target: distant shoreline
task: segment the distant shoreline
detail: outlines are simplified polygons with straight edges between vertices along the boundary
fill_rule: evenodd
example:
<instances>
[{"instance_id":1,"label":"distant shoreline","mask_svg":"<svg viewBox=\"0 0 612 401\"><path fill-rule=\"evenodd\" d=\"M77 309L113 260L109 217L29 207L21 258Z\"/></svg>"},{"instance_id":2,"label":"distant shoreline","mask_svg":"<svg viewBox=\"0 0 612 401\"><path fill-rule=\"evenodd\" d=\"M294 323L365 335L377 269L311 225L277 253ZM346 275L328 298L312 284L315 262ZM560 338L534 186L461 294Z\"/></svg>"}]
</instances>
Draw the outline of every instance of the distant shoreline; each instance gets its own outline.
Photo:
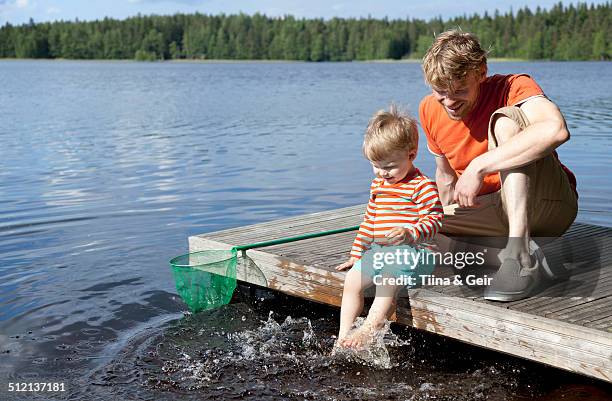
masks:
<instances>
[{"instance_id":1,"label":"distant shoreline","mask_svg":"<svg viewBox=\"0 0 612 401\"><path fill-rule=\"evenodd\" d=\"M145 63L183 63L206 64L234 64L243 63L266 64L295 63L316 64L353 63L361 63L400 64L405 63L410 64L421 63L421 59L403 59L397 60L391 59L369 60L335 61L320 61L320 62L296 60L271 60L249 59L176 59L145 61L140 61L132 59L71 59L57 58L53 59L39 58L0 58L0 61L53 61L61 62L65 61L78 62L107 62L111 63L116 62ZM532 59L510 58L489 58L488 62L498 63L515 62L607 62L603 60L599 61L595 60L564 60Z\"/></svg>"},{"instance_id":2,"label":"distant shoreline","mask_svg":"<svg viewBox=\"0 0 612 401\"><path fill-rule=\"evenodd\" d=\"M7 24L0 27L0 57L30 58L111 59L146 61L177 59L213 59L217 62L242 62L257 59L286 60L321 62L328 61L340 62L358 59L364 62L386 62L390 59L405 62L421 58L434 42L435 36L447 29L458 29L475 34L490 56L497 57L491 61L556 60L612 60L607 19L612 7L609 3L588 6L584 2L575 6L559 3L547 9L537 8L532 12L527 6L505 13L463 15L444 20L439 16L426 20L414 18L337 18L325 20L319 18L271 17L264 14L203 14L199 12L169 15L140 15L120 20L110 18L91 21L77 21L31 22L17 26Z\"/></svg>"}]
</instances>

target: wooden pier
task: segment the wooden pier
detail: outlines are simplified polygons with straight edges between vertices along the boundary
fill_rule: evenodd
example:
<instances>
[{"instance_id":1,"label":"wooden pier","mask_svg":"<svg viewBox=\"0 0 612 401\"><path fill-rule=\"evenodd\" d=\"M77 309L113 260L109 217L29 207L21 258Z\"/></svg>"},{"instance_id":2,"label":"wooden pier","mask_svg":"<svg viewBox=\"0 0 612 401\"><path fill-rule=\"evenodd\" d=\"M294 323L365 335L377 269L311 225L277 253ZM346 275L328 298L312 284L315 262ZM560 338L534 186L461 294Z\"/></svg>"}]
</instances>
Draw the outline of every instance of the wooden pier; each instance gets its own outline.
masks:
<instances>
[{"instance_id":1,"label":"wooden pier","mask_svg":"<svg viewBox=\"0 0 612 401\"><path fill-rule=\"evenodd\" d=\"M495 350L610 382L612 382L612 252L607 246L612 243L612 228L576 223L563 237L544 248L547 258L560 256L572 263L566 264L573 272L567 280L556 282L532 298L508 303L486 301L482 297L482 291L454 285L422 287L409 290L409 300L401 299L396 313L398 323L450 337L475 345ZM238 278L243 281L260 285L291 295L335 306L341 305L342 289L345 273L336 271L332 268L346 259L356 232L347 232L334 235L247 251L247 255L263 274L253 274L257 269L238 268ZM316 213L189 237L190 252L212 249L228 249L232 246L358 225L363 217L364 205Z\"/></svg>"}]
</instances>

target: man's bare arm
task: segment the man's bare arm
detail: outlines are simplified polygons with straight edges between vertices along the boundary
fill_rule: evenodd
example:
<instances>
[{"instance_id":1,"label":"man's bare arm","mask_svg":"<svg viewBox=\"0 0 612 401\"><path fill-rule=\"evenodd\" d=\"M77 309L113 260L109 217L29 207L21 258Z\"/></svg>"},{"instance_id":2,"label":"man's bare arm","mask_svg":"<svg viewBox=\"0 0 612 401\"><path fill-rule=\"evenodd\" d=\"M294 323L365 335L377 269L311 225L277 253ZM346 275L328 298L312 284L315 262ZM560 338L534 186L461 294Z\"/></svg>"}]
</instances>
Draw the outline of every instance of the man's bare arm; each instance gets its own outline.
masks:
<instances>
[{"instance_id":1,"label":"man's bare arm","mask_svg":"<svg viewBox=\"0 0 612 401\"><path fill-rule=\"evenodd\" d=\"M538 97L527 101L521 107L530 123L527 128L515 135L499 146L473 159L461 176L455 186L453 198L461 207L471 207L477 204L476 198L486 175L494 172L510 170L523 166L548 155L556 148L570 138L564 118L555 104L543 97Z\"/></svg>"},{"instance_id":2,"label":"man's bare arm","mask_svg":"<svg viewBox=\"0 0 612 401\"><path fill-rule=\"evenodd\" d=\"M467 168L480 175L501 171L509 170L520 167L546 156L563 143L569 139L569 132L562 114L556 105L545 97L537 97L526 102L520 106L530 122L528 127L500 146L474 159Z\"/></svg>"},{"instance_id":3,"label":"man's bare arm","mask_svg":"<svg viewBox=\"0 0 612 401\"><path fill-rule=\"evenodd\" d=\"M453 200L454 185L457 180L456 174L445 157L441 157L435 156L436 166L436 182L442 204L445 205L451 204Z\"/></svg>"}]
</instances>

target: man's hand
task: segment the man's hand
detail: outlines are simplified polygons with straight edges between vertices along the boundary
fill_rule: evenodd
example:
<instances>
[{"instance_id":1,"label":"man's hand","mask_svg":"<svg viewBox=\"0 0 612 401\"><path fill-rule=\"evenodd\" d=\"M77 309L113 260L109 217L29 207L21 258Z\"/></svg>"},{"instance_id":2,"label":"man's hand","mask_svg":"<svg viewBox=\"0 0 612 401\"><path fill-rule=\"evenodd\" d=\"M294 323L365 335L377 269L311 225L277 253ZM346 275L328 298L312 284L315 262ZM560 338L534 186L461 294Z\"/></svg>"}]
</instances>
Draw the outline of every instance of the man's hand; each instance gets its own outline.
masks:
<instances>
[{"instance_id":1,"label":"man's hand","mask_svg":"<svg viewBox=\"0 0 612 401\"><path fill-rule=\"evenodd\" d=\"M484 176L471 166L475 163L471 163L465 170L463 174L459 178L456 183L454 189L453 201L457 203L461 207L474 207L478 206L477 197L480 190L483 184L483 180Z\"/></svg>"},{"instance_id":2,"label":"man's hand","mask_svg":"<svg viewBox=\"0 0 612 401\"><path fill-rule=\"evenodd\" d=\"M350 256L349 260L335 267L335 270L340 271L342 271L350 268L355 264L358 259L359 258L351 257Z\"/></svg>"},{"instance_id":3,"label":"man's hand","mask_svg":"<svg viewBox=\"0 0 612 401\"><path fill-rule=\"evenodd\" d=\"M390 246L396 245L400 245L407 242L413 242L413 237L408 228L400 227L393 227L385 236L386 240L385 245Z\"/></svg>"}]
</instances>

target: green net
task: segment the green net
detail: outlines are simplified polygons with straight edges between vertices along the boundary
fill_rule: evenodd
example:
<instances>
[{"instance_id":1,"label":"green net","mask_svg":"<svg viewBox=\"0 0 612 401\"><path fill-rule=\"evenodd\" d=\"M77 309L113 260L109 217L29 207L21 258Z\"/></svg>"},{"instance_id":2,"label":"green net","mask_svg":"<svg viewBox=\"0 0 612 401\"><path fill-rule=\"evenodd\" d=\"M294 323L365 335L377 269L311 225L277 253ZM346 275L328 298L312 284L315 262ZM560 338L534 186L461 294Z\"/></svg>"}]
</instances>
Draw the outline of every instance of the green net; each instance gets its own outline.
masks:
<instances>
[{"instance_id":1,"label":"green net","mask_svg":"<svg viewBox=\"0 0 612 401\"><path fill-rule=\"evenodd\" d=\"M229 303L236 287L236 274L237 252L234 248L230 250L211 250L192 253L179 256L170 261L177 291L192 313L216 308Z\"/></svg>"},{"instance_id":2,"label":"green net","mask_svg":"<svg viewBox=\"0 0 612 401\"><path fill-rule=\"evenodd\" d=\"M170 261L177 291L188 307L194 313L205 310L213 309L229 303L237 284L237 279L250 283L266 287L268 286L266 276L246 254L246 250L264 247L357 230L359 226L348 227L315 233L311 233L237 246L229 250L209 250L191 253L179 256ZM242 254L239 267L237 268L238 259L237 254L240 250ZM237 269L240 273L240 277L237 277Z\"/></svg>"}]
</instances>

